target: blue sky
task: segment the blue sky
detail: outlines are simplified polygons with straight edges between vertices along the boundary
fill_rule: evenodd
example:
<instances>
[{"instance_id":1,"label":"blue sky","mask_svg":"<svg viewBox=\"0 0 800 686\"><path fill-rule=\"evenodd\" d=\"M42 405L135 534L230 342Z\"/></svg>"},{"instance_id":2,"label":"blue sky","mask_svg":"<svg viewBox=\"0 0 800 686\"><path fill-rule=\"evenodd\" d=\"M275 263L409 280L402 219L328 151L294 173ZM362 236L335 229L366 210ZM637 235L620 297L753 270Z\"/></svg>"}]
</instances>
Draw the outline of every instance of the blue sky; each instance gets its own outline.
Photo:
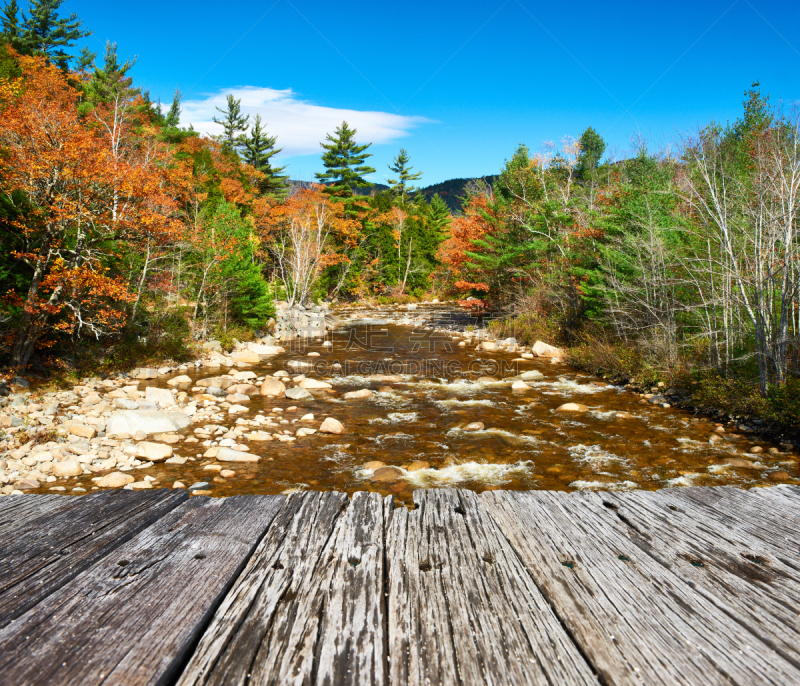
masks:
<instances>
[{"instance_id":1,"label":"blue sky","mask_svg":"<svg viewBox=\"0 0 800 686\"><path fill-rule=\"evenodd\" d=\"M318 142L344 118L358 129L361 142L372 141L373 182L392 176L387 167L401 146L406 148L425 185L452 178L497 173L520 142L537 151L543 142L579 135L590 124L606 139L610 156L625 157L631 149L631 135L642 135L654 148L669 145L711 119L732 121L739 115L744 90L757 78L771 98L788 106L800 100L800 3L742 0L719 2L604 3L579 1L568 3L499 0L479 2L326 2L290 0L172 3L143 0L135 4L67 0L61 11L77 13L94 33L85 43L99 52L107 39L117 43L120 57L139 56L133 75L156 98L168 103L177 85L186 99L182 123L209 130L214 107L230 91L242 98L248 112L260 112L286 151L281 157L292 178L312 181L320 167Z\"/></svg>"}]
</instances>

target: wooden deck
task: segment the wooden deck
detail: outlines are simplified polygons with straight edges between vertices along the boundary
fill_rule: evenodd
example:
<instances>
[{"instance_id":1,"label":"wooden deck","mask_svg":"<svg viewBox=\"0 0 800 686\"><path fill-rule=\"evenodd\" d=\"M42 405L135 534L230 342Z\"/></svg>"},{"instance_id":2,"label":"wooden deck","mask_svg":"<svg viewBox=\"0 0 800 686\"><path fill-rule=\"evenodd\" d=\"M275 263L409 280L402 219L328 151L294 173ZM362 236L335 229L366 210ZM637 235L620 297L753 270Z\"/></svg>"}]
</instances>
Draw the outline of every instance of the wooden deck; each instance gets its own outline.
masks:
<instances>
[{"instance_id":1,"label":"wooden deck","mask_svg":"<svg viewBox=\"0 0 800 686\"><path fill-rule=\"evenodd\" d=\"M289 496L191 497L182 491L106 491L80 497L29 495L0 498L0 681L4 684L331 684L800 684L800 489L775 487L746 491L729 488L687 488L625 493L417 491L413 512L375 494L306 493Z\"/></svg>"}]
</instances>

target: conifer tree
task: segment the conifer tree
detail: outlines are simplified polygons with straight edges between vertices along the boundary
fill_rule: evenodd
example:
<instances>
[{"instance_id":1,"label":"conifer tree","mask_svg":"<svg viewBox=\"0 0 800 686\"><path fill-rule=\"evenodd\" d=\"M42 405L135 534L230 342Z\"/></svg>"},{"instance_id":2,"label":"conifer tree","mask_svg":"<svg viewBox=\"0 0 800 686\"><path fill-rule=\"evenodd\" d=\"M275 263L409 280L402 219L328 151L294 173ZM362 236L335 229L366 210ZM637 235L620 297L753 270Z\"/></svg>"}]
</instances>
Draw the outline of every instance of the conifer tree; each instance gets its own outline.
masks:
<instances>
[{"instance_id":1,"label":"conifer tree","mask_svg":"<svg viewBox=\"0 0 800 686\"><path fill-rule=\"evenodd\" d=\"M180 104L182 99L182 95L180 90L176 88L171 106L164 120L164 126L171 129L178 128L180 123L180 118L181 108Z\"/></svg>"},{"instance_id":2,"label":"conifer tree","mask_svg":"<svg viewBox=\"0 0 800 686\"><path fill-rule=\"evenodd\" d=\"M257 113L250 133L242 138L243 154L244 161L265 175L259 183L259 188L263 194L283 199L289 191L286 183L288 176L282 174L286 167L274 167L271 162L271 158L283 149L275 149L277 137L268 135L262 127L261 117Z\"/></svg>"},{"instance_id":3,"label":"conifer tree","mask_svg":"<svg viewBox=\"0 0 800 686\"><path fill-rule=\"evenodd\" d=\"M223 133L215 137L227 149L232 152L237 152L242 143L242 134L248 129L249 115L241 114L241 100L236 99L231 93L227 97L227 109L215 108L224 116L220 118L213 117L213 121L223 127Z\"/></svg>"},{"instance_id":4,"label":"conifer tree","mask_svg":"<svg viewBox=\"0 0 800 686\"><path fill-rule=\"evenodd\" d=\"M9 0L3 8L2 15L3 38L22 54L45 56L62 69L66 70L72 57L64 49L74 47L74 42L92 33L81 29L82 23L75 13L65 17L60 17L57 11L65 0L30 0L28 17L20 10L17 0Z\"/></svg>"},{"instance_id":5,"label":"conifer tree","mask_svg":"<svg viewBox=\"0 0 800 686\"><path fill-rule=\"evenodd\" d=\"M412 173L413 166L408 166L409 158L407 151L403 148L395 158L392 165L389 165L389 170L398 175L399 179L389 179L388 183L392 189L394 196L405 202L407 196L417 189L408 183L417 180L422 176L422 172Z\"/></svg>"},{"instance_id":6,"label":"conifer tree","mask_svg":"<svg viewBox=\"0 0 800 686\"><path fill-rule=\"evenodd\" d=\"M132 87L133 79L128 73L136 63L136 58L130 59L120 64L117 53L117 44L107 41L102 65L96 68L91 78L83 87L84 95L86 104L80 110L84 112L101 103L107 103L129 101L141 93L141 89Z\"/></svg>"},{"instance_id":7,"label":"conifer tree","mask_svg":"<svg viewBox=\"0 0 800 686\"><path fill-rule=\"evenodd\" d=\"M321 143L321 147L325 150L322 156L322 161L326 171L322 173L315 173L316 178L327 184L325 192L335 197L344 198L352 197L354 189L372 186L362 176L375 172L375 169L365 164L366 159L372 155L366 151L372 144L358 145L355 140L356 130L349 127L345 120L342 125L336 128L334 134L327 134L326 139L329 143Z\"/></svg>"},{"instance_id":8,"label":"conifer tree","mask_svg":"<svg viewBox=\"0 0 800 686\"><path fill-rule=\"evenodd\" d=\"M578 157L578 163L576 169L576 173L584 179L593 172L598 166L606 147L605 141L592 127L588 127L583 133L579 139L580 151Z\"/></svg>"}]
</instances>

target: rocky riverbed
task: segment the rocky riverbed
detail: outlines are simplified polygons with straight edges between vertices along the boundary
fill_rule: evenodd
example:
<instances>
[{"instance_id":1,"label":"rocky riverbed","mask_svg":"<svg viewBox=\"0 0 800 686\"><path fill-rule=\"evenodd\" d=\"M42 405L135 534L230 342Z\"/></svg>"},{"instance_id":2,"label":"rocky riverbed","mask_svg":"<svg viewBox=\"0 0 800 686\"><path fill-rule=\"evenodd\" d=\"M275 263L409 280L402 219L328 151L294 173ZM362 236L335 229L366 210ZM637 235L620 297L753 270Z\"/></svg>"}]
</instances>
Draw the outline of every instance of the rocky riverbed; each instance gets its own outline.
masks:
<instances>
[{"instance_id":1,"label":"rocky riverbed","mask_svg":"<svg viewBox=\"0 0 800 686\"><path fill-rule=\"evenodd\" d=\"M318 338L267 337L226 354L212 346L193 364L136 370L110 379L91 378L68 390L47 393L18 388L0 403L0 494L30 492L82 493L101 488L186 488L202 494L285 493L303 489L374 490L408 499L415 488L455 486L471 488L626 489L697 485L798 483L798 457L792 444L774 445L757 440L750 426L715 424L672 406L669 388L638 395L562 365L558 350L541 342L532 348L519 347L513 339L491 340L475 321L441 304L337 310L341 324L334 332L312 331Z\"/></svg>"}]
</instances>

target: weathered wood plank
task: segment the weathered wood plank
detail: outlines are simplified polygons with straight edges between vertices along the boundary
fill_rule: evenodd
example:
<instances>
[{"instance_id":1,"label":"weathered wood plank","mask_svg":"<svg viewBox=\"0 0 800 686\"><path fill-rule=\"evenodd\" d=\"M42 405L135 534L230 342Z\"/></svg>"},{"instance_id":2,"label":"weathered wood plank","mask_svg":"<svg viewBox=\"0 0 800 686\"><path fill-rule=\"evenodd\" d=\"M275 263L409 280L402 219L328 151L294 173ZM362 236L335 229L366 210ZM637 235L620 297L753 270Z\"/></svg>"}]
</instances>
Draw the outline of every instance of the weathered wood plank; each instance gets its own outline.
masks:
<instances>
[{"instance_id":1,"label":"weathered wood plank","mask_svg":"<svg viewBox=\"0 0 800 686\"><path fill-rule=\"evenodd\" d=\"M171 683L224 595L244 565L285 498L278 496L242 496L225 499L195 497L181 504L132 539L0 631L0 671L6 684L142 684Z\"/></svg>"},{"instance_id":2,"label":"weathered wood plank","mask_svg":"<svg viewBox=\"0 0 800 686\"><path fill-rule=\"evenodd\" d=\"M600 518L606 517L610 526L687 583L691 587L797 667L800 663L797 643L800 636L800 582L794 569L785 565L775 555L765 554L761 541L733 526L721 526L706 516L706 509L689 505L679 511L669 507L669 501L659 491L632 493L592 493L572 494L572 498L580 498Z\"/></svg>"},{"instance_id":3,"label":"weathered wood plank","mask_svg":"<svg viewBox=\"0 0 800 686\"><path fill-rule=\"evenodd\" d=\"M432 490L414 492L417 509L410 512L403 507L387 513L387 567L389 603L388 625L391 684L598 684L592 671L492 520L487 515L475 493L468 491Z\"/></svg>"},{"instance_id":4,"label":"weathered wood plank","mask_svg":"<svg viewBox=\"0 0 800 686\"><path fill-rule=\"evenodd\" d=\"M5 537L0 545L0 627L4 626L64 585L99 559L121 545L189 497L184 492L164 490L142 493L127 491L104 491L74 499L68 506L26 522L11 536Z\"/></svg>"},{"instance_id":5,"label":"weathered wood plank","mask_svg":"<svg viewBox=\"0 0 800 686\"><path fill-rule=\"evenodd\" d=\"M0 499L0 537L12 533L30 520L58 511L78 501L78 496L70 496L43 494L23 494L25 495L7 496Z\"/></svg>"},{"instance_id":6,"label":"weathered wood plank","mask_svg":"<svg viewBox=\"0 0 800 686\"><path fill-rule=\"evenodd\" d=\"M609 525L608 517L593 511L583 499L560 493L542 492L486 492L480 496L488 512L509 539L528 570L582 650L607 683L688 684L767 684L800 682L800 671L676 575L633 543L628 537Z\"/></svg>"},{"instance_id":7,"label":"weathered wood plank","mask_svg":"<svg viewBox=\"0 0 800 686\"><path fill-rule=\"evenodd\" d=\"M706 517L712 518L721 525L733 528L748 534L761 541L763 545L787 552L793 557L800 552L800 510L795 503L787 498L769 497L768 493L776 490L783 491L784 489L765 488L746 490L728 487L716 487L714 488L679 488L663 489L658 492L670 505L679 509L692 505L704 508Z\"/></svg>"},{"instance_id":8,"label":"weathered wood plank","mask_svg":"<svg viewBox=\"0 0 800 686\"><path fill-rule=\"evenodd\" d=\"M383 561L384 553L381 496L356 492L351 503L344 493L307 493L290 496L245 570L220 607L178 683L183 684L385 684L386 663L384 630Z\"/></svg>"}]
</instances>

